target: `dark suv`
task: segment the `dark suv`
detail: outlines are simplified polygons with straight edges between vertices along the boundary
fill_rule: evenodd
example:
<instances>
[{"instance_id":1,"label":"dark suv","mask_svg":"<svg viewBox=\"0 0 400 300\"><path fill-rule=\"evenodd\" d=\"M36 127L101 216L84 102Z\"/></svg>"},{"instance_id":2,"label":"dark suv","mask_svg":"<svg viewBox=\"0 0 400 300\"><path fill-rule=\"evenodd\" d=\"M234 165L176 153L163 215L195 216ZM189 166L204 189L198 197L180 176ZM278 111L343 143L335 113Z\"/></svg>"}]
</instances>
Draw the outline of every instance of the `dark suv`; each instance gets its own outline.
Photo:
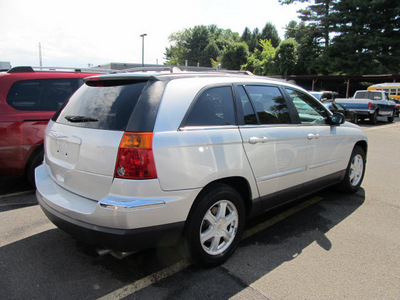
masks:
<instances>
[{"instance_id":1,"label":"dark suv","mask_svg":"<svg viewBox=\"0 0 400 300\"><path fill-rule=\"evenodd\" d=\"M17 177L26 175L30 183L34 184L33 176L35 167L40 164L43 159L43 140L45 128L49 120L63 103L83 84L83 78L93 75L99 72L87 73L75 69L67 71L46 70L36 71L31 67L16 67L4 72L0 72L0 177Z\"/></svg>"}]
</instances>

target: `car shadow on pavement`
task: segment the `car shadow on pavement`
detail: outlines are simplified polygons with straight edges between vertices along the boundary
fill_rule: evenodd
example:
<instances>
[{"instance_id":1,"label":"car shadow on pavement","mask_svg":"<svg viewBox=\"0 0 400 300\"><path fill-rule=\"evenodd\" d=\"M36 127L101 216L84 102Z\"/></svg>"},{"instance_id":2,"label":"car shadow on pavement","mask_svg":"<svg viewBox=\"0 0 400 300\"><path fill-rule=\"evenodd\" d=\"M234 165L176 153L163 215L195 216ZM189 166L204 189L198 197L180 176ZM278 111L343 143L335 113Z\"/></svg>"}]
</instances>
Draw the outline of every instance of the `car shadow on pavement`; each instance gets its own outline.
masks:
<instances>
[{"instance_id":1,"label":"car shadow on pavement","mask_svg":"<svg viewBox=\"0 0 400 300\"><path fill-rule=\"evenodd\" d=\"M27 191L34 190L34 187L31 186L24 177L19 177L21 178L0 178L0 196L11 194L19 193Z\"/></svg>"},{"instance_id":2,"label":"car shadow on pavement","mask_svg":"<svg viewBox=\"0 0 400 300\"><path fill-rule=\"evenodd\" d=\"M17 209L34 205L37 205L38 203L35 196L35 188L30 185L25 179L26 178L20 177L22 178L0 178L0 212L8 211L10 210Z\"/></svg>"},{"instance_id":3,"label":"car shadow on pavement","mask_svg":"<svg viewBox=\"0 0 400 300\"><path fill-rule=\"evenodd\" d=\"M93 251L93 247L77 242L58 229L51 229L0 248L0 293L10 299L36 298L77 299L93 299L108 295L138 281L175 264L181 260L175 248L162 248L143 251L120 260L109 255L99 256ZM127 294L125 299L227 299L246 289L249 285L258 280L284 263L296 259L306 247L315 242L325 251L330 251L332 244L326 234L358 209L365 202L365 192L361 188L358 193L351 195L342 194L329 190L318 193L324 199L313 204L241 242L234 255L222 266L210 269L204 269L192 265L161 280L156 280L133 294ZM297 203L267 214L260 222L293 207Z\"/></svg>"}]
</instances>

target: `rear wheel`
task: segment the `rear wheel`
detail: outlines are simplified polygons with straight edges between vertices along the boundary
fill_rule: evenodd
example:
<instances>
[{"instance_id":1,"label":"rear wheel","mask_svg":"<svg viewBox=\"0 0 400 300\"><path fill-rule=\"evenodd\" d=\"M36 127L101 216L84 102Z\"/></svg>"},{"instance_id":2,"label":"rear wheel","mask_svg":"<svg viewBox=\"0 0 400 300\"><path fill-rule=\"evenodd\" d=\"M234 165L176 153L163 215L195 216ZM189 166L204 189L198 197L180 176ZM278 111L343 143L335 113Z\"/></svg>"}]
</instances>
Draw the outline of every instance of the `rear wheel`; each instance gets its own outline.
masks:
<instances>
[{"instance_id":1,"label":"rear wheel","mask_svg":"<svg viewBox=\"0 0 400 300\"><path fill-rule=\"evenodd\" d=\"M344 179L342 181L339 185L339 188L344 192L349 193L353 193L357 192L362 182L364 176L365 170L365 162L366 162L364 150L360 146L355 146L351 155Z\"/></svg>"},{"instance_id":2,"label":"rear wheel","mask_svg":"<svg viewBox=\"0 0 400 300\"><path fill-rule=\"evenodd\" d=\"M374 112L374 113L369 116L369 122L371 125L375 125L377 122L377 111Z\"/></svg>"},{"instance_id":3,"label":"rear wheel","mask_svg":"<svg viewBox=\"0 0 400 300\"><path fill-rule=\"evenodd\" d=\"M33 187L35 187L35 169L43 162L44 152L45 151L41 150L37 152L36 152L33 157L27 168L26 172L26 176L29 184Z\"/></svg>"},{"instance_id":4,"label":"rear wheel","mask_svg":"<svg viewBox=\"0 0 400 300\"><path fill-rule=\"evenodd\" d=\"M387 118L388 122L391 123L394 121L395 116L395 112L394 109L391 116Z\"/></svg>"},{"instance_id":5,"label":"rear wheel","mask_svg":"<svg viewBox=\"0 0 400 300\"><path fill-rule=\"evenodd\" d=\"M183 244L185 256L195 263L204 267L212 267L222 263L233 254L239 242L243 232L245 223L245 207L242 199L240 195L236 190L229 186L224 184L218 184L204 193L197 199L192 211L188 218L184 232L184 239Z\"/></svg>"}]
</instances>

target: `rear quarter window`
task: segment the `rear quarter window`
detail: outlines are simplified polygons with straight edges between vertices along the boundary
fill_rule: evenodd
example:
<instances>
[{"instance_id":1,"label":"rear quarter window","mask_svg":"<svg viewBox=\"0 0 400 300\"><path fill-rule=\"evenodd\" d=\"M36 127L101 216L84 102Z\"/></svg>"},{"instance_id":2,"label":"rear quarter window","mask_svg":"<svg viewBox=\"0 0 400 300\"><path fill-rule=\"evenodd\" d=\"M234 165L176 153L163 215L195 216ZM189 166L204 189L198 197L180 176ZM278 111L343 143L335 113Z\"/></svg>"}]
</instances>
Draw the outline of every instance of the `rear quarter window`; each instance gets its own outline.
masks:
<instances>
[{"instance_id":1,"label":"rear quarter window","mask_svg":"<svg viewBox=\"0 0 400 300\"><path fill-rule=\"evenodd\" d=\"M55 111L77 90L79 86L83 84L83 79L39 79L37 80L26 80L15 82L12 86L7 96L7 103L12 107L18 110L29 111Z\"/></svg>"},{"instance_id":2,"label":"rear quarter window","mask_svg":"<svg viewBox=\"0 0 400 300\"><path fill-rule=\"evenodd\" d=\"M196 100L194 104L191 108L185 122L184 121L185 126L212 126L235 125L235 115L232 88L227 86L219 87L210 88L202 92L200 96Z\"/></svg>"},{"instance_id":3,"label":"rear quarter window","mask_svg":"<svg viewBox=\"0 0 400 300\"><path fill-rule=\"evenodd\" d=\"M115 130L121 131L126 129L130 117L147 82L147 81L134 82L130 81L113 81L106 84L99 82L92 86L84 85L71 97L67 104L58 116L56 122L73 126L98 129Z\"/></svg>"}]
</instances>

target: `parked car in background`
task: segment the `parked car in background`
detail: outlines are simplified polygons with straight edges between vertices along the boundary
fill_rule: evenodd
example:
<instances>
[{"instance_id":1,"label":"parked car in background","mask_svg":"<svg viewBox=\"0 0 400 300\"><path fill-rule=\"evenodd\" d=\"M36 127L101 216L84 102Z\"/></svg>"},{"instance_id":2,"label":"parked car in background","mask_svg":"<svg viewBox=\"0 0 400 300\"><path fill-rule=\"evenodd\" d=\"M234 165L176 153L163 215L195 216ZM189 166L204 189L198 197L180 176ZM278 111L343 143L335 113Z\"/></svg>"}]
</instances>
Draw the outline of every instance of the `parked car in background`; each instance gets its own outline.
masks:
<instances>
[{"instance_id":1,"label":"parked car in background","mask_svg":"<svg viewBox=\"0 0 400 300\"><path fill-rule=\"evenodd\" d=\"M355 111L348 109L334 101L332 102L325 102L323 103L325 107L329 109L332 112L338 112L342 113L345 117L345 120L353 123L357 123L357 115Z\"/></svg>"},{"instance_id":2,"label":"parked car in background","mask_svg":"<svg viewBox=\"0 0 400 300\"><path fill-rule=\"evenodd\" d=\"M215 72L181 72L176 73L144 72L97 76L85 79L85 84L71 97L66 106L55 114L47 126L45 136L45 161L36 170L37 199L45 214L55 225L79 239L110 250L131 251L152 247L170 245L182 240L182 253L197 264L208 267L223 263L235 250L241 238L247 219L336 183L343 192L355 193L359 188L364 176L367 148L367 136L357 125L345 122L342 113L332 113L320 102L300 87L284 82L257 76Z\"/></svg>"},{"instance_id":3,"label":"parked car in background","mask_svg":"<svg viewBox=\"0 0 400 300\"><path fill-rule=\"evenodd\" d=\"M390 99L395 102L396 108L396 117L399 117L400 115L400 100L396 99Z\"/></svg>"},{"instance_id":4,"label":"parked car in background","mask_svg":"<svg viewBox=\"0 0 400 300\"><path fill-rule=\"evenodd\" d=\"M396 115L397 108L395 102L389 99L387 94L383 91L378 91L360 90L355 92L354 96L351 98L345 98L339 99L338 97L335 101L343 106L356 112L357 113L357 117L363 120L368 117L369 123L373 125L377 123L377 117L387 117L387 120L389 123L393 122Z\"/></svg>"},{"instance_id":5,"label":"parked car in background","mask_svg":"<svg viewBox=\"0 0 400 300\"><path fill-rule=\"evenodd\" d=\"M327 101L334 101L337 96L340 95L336 92L330 91L310 91L310 93L320 101L322 102Z\"/></svg>"},{"instance_id":6,"label":"parked car in background","mask_svg":"<svg viewBox=\"0 0 400 300\"><path fill-rule=\"evenodd\" d=\"M41 72L30 67L16 67L4 72L0 72L0 177L26 176L30 183L34 185L34 169L43 161L43 141L45 128L49 120L60 107L83 83L83 78L99 73L97 72L83 72L76 69L60 71L50 70L42 68Z\"/></svg>"}]
</instances>

